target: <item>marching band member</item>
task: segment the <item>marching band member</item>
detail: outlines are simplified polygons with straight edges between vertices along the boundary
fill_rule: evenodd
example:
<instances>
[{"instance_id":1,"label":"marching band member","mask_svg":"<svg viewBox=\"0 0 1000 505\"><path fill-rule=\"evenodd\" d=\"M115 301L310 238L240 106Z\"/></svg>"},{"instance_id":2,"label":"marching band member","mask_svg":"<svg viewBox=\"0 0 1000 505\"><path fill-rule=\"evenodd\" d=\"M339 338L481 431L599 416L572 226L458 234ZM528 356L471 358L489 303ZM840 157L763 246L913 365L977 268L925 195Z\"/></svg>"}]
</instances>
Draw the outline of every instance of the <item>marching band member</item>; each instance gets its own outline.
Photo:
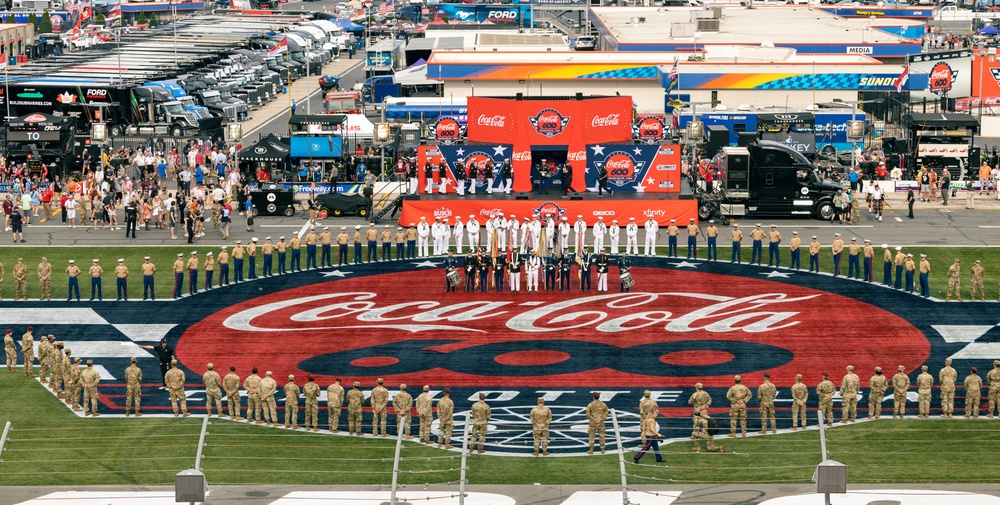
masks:
<instances>
[{"instance_id":1,"label":"marching band member","mask_svg":"<svg viewBox=\"0 0 1000 505\"><path fill-rule=\"evenodd\" d=\"M449 277L453 272L457 277L457 269L459 264L457 258L454 258L450 250L445 260L446 284L446 292L457 292L457 285L461 282L453 283Z\"/></svg>"},{"instance_id":2,"label":"marching band member","mask_svg":"<svg viewBox=\"0 0 1000 505\"><path fill-rule=\"evenodd\" d=\"M620 284L620 292L630 292L631 285L634 284L634 279L631 279L631 275L630 270L632 265L632 261L627 252L623 252L619 259L619 276L621 281ZM633 283L626 286L625 278L630 278Z\"/></svg>"}]
</instances>

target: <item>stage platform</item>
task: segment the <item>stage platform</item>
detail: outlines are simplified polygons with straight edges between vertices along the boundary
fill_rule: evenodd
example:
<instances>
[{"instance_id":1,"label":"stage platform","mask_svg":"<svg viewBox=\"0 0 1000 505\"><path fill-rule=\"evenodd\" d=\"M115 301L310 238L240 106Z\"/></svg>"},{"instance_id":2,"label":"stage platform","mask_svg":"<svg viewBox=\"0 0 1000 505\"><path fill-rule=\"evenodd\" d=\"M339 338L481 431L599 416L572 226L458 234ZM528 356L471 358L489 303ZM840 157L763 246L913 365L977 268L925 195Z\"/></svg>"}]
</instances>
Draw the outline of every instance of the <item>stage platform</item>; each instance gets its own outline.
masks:
<instances>
[{"instance_id":1,"label":"stage platform","mask_svg":"<svg viewBox=\"0 0 1000 505\"><path fill-rule=\"evenodd\" d=\"M669 226L671 218L681 225L686 225L690 218L698 219L697 202L691 193L618 193L599 195L595 193L575 193L551 192L547 194L532 193L490 194L480 192L474 195L438 194L421 194L404 200L399 224L403 226L418 222L424 216L430 223L436 218L446 219L449 224L454 224L456 217L461 217L465 223L472 215L481 225L493 215L516 216L517 220L538 215L544 224L550 215L558 222L565 216L571 225L581 216L588 226L593 226L601 217L609 227L615 219L623 228L632 217L640 227L650 217L654 218L661 227Z\"/></svg>"}]
</instances>

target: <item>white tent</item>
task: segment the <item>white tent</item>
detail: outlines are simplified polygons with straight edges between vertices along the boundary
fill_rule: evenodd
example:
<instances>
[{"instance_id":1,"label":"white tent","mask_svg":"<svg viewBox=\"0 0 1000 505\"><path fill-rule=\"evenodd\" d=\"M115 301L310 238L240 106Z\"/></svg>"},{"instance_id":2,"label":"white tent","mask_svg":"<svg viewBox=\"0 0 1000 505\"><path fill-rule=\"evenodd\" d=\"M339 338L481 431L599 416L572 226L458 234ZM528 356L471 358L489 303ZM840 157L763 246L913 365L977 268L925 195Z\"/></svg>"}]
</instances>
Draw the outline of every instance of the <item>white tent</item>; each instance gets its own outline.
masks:
<instances>
[{"instance_id":1,"label":"white tent","mask_svg":"<svg viewBox=\"0 0 1000 505\"><path fill-rule=\"evenodd\" d=\"M431 79L427 78L427 64L415 65L403 70L399 71L394 74L393 79L396 84L407 86L428 85L433 85L442 84L444 81Z\"/></svg>"},{"instance_id":2,"label":"white tent","mask_svg":"<svg viewBox=\"0 0 1000 505\"><path fill-rule=\"evenodd\" d=\"M348 114L342 126L343 136L352 138L356 137L367 138L373 138L375 126L364 114Z\"/></svg>"}]
</instances>

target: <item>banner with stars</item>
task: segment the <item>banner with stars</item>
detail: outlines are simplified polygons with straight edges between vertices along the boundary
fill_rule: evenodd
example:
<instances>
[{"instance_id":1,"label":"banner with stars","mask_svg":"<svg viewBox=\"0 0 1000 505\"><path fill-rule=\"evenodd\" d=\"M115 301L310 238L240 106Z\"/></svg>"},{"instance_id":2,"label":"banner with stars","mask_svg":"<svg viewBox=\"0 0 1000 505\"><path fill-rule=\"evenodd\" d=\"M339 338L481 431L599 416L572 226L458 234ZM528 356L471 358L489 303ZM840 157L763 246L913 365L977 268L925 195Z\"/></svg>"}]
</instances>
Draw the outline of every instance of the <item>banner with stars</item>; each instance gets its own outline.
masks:
<instances>
[{"instance_id":1,"label":"banner with stars","mask_svg":"<svg viewBox=\"0 0 1000 505\"><path fill-rule=\"evenodd\" d=\"M607 188L614 192L680 192L680 146L676 145L593 144L587 147L586 180L587 191L598 192L599 175L604 168L608 173Z\"/></svg>"}]
</instances>

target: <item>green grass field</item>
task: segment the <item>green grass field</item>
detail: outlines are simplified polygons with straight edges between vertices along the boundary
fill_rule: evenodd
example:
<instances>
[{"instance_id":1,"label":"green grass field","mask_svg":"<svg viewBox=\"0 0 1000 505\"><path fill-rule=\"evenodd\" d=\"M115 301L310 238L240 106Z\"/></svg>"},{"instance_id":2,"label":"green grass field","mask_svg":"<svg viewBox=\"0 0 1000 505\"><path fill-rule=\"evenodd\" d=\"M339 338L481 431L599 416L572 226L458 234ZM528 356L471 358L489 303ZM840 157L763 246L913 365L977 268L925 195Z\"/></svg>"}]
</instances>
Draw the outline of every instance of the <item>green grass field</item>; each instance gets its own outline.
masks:
<instances>
[{"instance_id":1,"label":"green grass field","mask_svg":"<svg viewBox=\"0 0 1000 505\"><path fill-rule=\"evenodd\" d=\"M129 290L131 298L142 298L142 280L140 267L144 256L149 255L157 270L155 285L158 299L171 296L173 288L172 266L178 253L183 253L185 263L193 249L198 251L201 266L208 251L219 252L218 246L187 246L162 247L0 247L0 261L6 270L0 292L3 299L13 299L14 283L13 269L17 258L23 258L28 266L28 298L39 298L37 266L44 255L53 266L52 299L65 299L67 282L65 271L69 259L74 259L83 272L80 277L81 298L90 298L89 268L94 258L99 259L104 270L103 287L105 298L115 299L114 267L118 258L123 258L130 270ZM933 295L943 297L947 282L947 271L955 258L961 259L963 296L967 298L970 288L969 277L972 266L976 259L982 260L985 270L984 283L989 299L995 299L1000 279L1000 264L996 260L995 249L971 247L915 247L904 250L919 259L919 253L927 254L932 266L931 285ZM827 243L822 252L821 265L823 272L833 272L832 260ZM881 248L876 246L875 281L880 282L882 277ZM719 260L728 262L731 255L731 247L719 247ZM784 247L781 252L782 265L787 266L790 261L790 252ZM751 248L743 247L743 262L748 262L751 256ZM841 265L841 273L846 275L848 268L846 252ZM804 251L801 259L803 268L808 269L808 252ZM699 257L705 257L705 248L700 248ZM666 252L666 246L662 246L657 250L662 254ZM259 258L256 266L259 274L262 266ZM686 247L682 244L678 250L683 255ZM204 283L204 273L200 272L200 282ZM305 263L305 250L301 262ZM216 266L216 285L218 271Z\"/></svg>"},{"instance_id":2,"label":"green grass field","mask_svg":"<svg viewBox=\"0 0 1000 505\"><path fill-rule=\"evenodd\" d=\"M37 382L0 370L0 422L10 421L13 427L0 466L0 485L147 485L172 483L174 474L193 465L202 418L77 418ZM345 437L278 430L214 419L208 430L203 466L210 484L389 484L395 440ZM879 421L835 428L827 433L831 458L848 465L850 483L994 482L999 465L992 456L1000 439L999 420ZM819 431L742 439L717 438L726 447L727 454L691 454L688 441L663 446L668 467L652 464L652 457L645 457L642 465L627 464L630 483L808 482L819 459ZM468 480L473 484L619 484L617 454L603 456L533 458L474 455L469 458ZM399 482L412 485L454 482L459 478L459 454L405 442Z\"/></svg>"}]
</instances>

